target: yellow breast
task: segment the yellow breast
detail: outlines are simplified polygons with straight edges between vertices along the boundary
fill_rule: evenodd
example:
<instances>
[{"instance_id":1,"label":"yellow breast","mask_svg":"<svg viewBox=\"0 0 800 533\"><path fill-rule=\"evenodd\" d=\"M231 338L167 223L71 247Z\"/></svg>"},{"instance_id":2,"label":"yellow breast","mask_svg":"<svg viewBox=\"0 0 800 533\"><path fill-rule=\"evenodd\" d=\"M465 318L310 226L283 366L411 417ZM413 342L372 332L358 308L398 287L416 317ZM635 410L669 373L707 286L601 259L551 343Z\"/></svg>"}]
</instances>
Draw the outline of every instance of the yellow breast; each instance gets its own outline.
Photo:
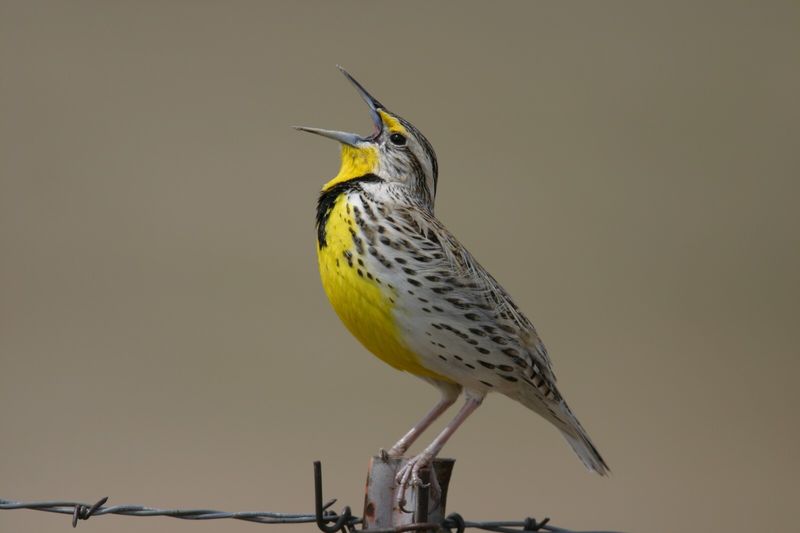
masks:
<instances>
[{"instance_id":1,"label":"yellow breast","mask_svg":"<svg viewBox=\"0 0 800 533\"><path fill-rule=\"evenodd\" d=\"M357 229L351 216L346 194L342 194L336 200L325 223L325 246L318 245L318 256L321 279L326 293L337 314L348 329L369 351L395 368L419 375L443 380L447 379L423 367L417 355L407 348L396 325L394 317L394 303L397 299L396 289L390 289L386 283L379 284L367 269L365 261L360 257L351 232ZM359 258L365 263L359 265Z\"/></svg>"}]
</instances>

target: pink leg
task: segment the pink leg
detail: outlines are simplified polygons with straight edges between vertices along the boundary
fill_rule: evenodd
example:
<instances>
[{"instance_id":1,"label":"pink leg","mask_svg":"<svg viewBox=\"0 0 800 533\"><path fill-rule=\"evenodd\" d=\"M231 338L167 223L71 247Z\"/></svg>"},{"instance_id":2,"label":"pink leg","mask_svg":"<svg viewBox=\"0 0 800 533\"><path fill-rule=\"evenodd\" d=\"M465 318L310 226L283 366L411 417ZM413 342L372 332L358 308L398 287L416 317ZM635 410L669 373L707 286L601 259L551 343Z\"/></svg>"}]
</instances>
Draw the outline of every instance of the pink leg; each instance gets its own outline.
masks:
<instances>
[{"instance_id":1,"label":"pink leg","mask_svg":"<svg viewBox=\"0 0 800 533\"><path fill-rule=\"evenodd\" d=\"M407 450L429 426L445 412L448 408L454 404L460 392L461 388L455 385L439 382L433 383L440 389L442 396L439 402L422 419L385 453L387 457L402 457Z\"/></svg>"},{"instance_id":2,"label":"pink leg","mask_svg":"<svg viewBox=\"0 0 800 533\"><path fill-rule=\"evenodd\" d=\"M467 390L467 399L464 405L454 418L423 452L408 461L398 472L396 480L401 487L397 494L398 501L404 501L405 491L409 484L415 486L420 484L419 470L429 465L442 449L446 443L468 416L481 405L485 393L477 393Z\"/></svg>"}]
</instances>

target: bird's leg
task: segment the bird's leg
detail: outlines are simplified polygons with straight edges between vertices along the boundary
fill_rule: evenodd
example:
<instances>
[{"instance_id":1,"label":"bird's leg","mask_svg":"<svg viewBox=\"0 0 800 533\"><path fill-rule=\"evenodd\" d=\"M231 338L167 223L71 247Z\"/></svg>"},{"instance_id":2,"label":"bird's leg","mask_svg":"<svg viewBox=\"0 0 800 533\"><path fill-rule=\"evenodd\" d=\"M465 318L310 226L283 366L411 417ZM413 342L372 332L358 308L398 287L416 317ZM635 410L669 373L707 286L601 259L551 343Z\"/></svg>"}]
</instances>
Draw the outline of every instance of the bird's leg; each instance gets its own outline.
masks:
<instances>
[{"instance_id":1,"label":"bird's leg","mask_svg":"<svg viewBox=\"0 0 800 533\"><path fill-rule=\"evenodd\" d=\"M423 452L412 458L397 472L396 481L400 486L396 497L401 506L405 501L405 493L408 485L417 486L421 484L419 473L421 469L429 465L442 449L446 443L468 416L480 406L486 393L477 393L467 390L465 403L458 413L453 419Z\"/></svg>"},{"instance_id":2,"label":"bird's leg","mask_svg":"<svg viewBox=\"0 0 800 533\"><path fill-rule=\"evenodd\" d=\"M387 451L381 450L381 457L385 458L397 458L402 457L407 450L429 426L445 412L448 408L454 404L461 390L459 386L441 382L434 383L442 394L440 401L415 425L398 441Z\"/></svg>"}]
</instances>

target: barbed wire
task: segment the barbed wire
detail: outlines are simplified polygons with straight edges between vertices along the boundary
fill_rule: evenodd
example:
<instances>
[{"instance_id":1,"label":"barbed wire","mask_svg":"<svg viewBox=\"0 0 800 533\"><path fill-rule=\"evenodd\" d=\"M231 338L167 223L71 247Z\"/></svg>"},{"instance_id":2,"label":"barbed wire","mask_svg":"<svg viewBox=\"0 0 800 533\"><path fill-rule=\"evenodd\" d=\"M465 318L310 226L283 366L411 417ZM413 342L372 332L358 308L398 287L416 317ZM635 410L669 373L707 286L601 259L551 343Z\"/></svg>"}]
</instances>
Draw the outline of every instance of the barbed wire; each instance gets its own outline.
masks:
<instances>
[{"instance_id":1,"label":"barbed wire","mask_svg":"<svg viewBox=\"0 0 800 533\"><path fill-rule=\"evenodd\" d=\"M162 509L138 505L105 505L109 498L105 497L92 504L83 502L55 500L22 502L0 498L0 510L14 510L23 509L71 515L73 528L77 526L79 520L87 520L93 516L112 515L135 516L160 516L188 520L204 520L231 519L264 524L286 524L315 523L323 533L355 533L357 525L362 524L362 519L353 516L348 505L340 515L329 509L338 501L334 499L322 503L321 464L314 462L315 497L315 513L297 514L265 511L229 512L212 509ZM465 520L459 513L451 513L440 523L422 522L393 528L365 530L371 533L395 533L444 530L457 533L464 533L465 529L472 528L499 533L517 533L535 531L551 533L617 533L609 531L586 531L580 532L557 527L548 518L538 521L530 517L520 521L485 521L479 522Z\"/></svg>"},{"instance_id":2,"label":"barbed wire","mask_svg":"<svg viewBox=\"0 0 800 533\"><path fill-rule=\"evenodd\" d=\"M77 520L85 520L92 516L99 516L109 514L131 516L161 516L191 520L233 519L266 524L311 523L316 522L316 516L312 514L296 514L269 512L228 512L210 509L162 509L137 505L123 505L103 506L109 498L105 497L94 504L88 504L83 502L63 501L45 501L23 502L0 499L0 510L25 509L73 515L73 527L77 525ZM336 502L332 500L324 506L325 510Z\"/></svg>"}]
</instances>

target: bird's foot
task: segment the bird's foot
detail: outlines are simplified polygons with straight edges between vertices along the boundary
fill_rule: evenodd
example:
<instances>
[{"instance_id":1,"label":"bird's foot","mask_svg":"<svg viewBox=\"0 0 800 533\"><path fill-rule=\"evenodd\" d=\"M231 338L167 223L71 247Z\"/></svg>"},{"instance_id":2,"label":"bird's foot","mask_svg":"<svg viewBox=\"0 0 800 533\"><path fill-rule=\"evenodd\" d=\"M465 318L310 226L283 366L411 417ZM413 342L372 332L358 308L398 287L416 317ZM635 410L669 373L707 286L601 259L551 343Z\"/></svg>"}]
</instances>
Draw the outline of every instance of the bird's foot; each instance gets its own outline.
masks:
<instances>
[{"instance_id":1,"label":"bird's foot","mask_svg":"<svg viewBox=\"0 0 800 533\"><path fill-rule=\"evenodd\" d=\"M405 512L412 512L405 508L406 502L406 494L409 487L416 489L423 486L430 487L430 493L431 497L434 501L438 501L441 491L432 463L434 458L433 454L427 452L423 452L418 455L408 460L398 471L395 480L398 485L396 496L398 507ZM429 469L430 473L430 481L426 486L423 482L420 476L420 471L424 469Z\"/></svg>"}]
</instances>

